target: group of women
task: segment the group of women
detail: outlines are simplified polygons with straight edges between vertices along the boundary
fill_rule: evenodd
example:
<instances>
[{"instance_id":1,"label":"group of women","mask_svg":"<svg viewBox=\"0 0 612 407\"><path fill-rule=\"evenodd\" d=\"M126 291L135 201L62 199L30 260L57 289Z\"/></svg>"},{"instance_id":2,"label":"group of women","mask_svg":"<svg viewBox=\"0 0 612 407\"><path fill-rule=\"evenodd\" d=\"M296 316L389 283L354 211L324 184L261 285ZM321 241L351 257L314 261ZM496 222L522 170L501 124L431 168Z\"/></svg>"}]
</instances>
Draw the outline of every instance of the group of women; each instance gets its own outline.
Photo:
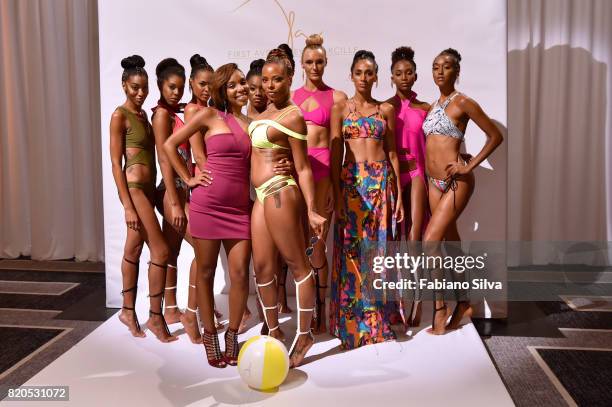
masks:
<instances>
[{"instance_id":1,"label":"group of women","mask_svg":"<svg viewBox=\"0 0 612 407\"><path fill-rule=\"evenodd\" d=\"M148 93L148 79L141 56L124 58L122 84L127 99L111 116L110 140L113 171L128 228L122 264L124 302L119 318L136 337L145 336L134 311L139 259L145 241L151 254L148 272L150 307L149 330L162 342L176 341L166 324L181 321L192 342L204 344L208 362L217 368L237 364L238 337L251 313L247 306L249 265L252 257L263 333L284 341L278 312L292 312L287 305L284 288L287 268L295 279L297 330L289 351L292 366L300 365L314 341L313 333L327 332L325 311L329 274L325 243L330 220L335 217L328 332L341 339L341 346L347 349L396 338L391 326L400 314L396 303L376 296L368 278L372 266L362 256L368 245L383 250L386 242L404 237L411 242L459 240L456 222L474 190L473 170L502 142L501 134L475 101L455 90L462 57L452 48L441 52L433 61L433 78L441 93L433 106L418 100L412 88L417 78L413 50L405 46L392 53L391 77L397 93L384 103L372 98L372 89L378 81L378 65L372 52L358 50L349 71L356 90L352 97L325 84L323 77L328 58L320 35L309 36L301 56L305 85L291 93L295 64L291 49L284 44L270 51L265 60L254 61L246 77L236 64L228 63L215 70L197 53L191 59L189 83L193 99L184 108L184 123L178 115L186 79L184 68L174 59L164 59L155 69L161 97L153 111L151 126L142 106ZM226 253L230 279L229 320L223 353L218 340L212 282L221 245ZM176 261L183 238L193 246L196 254L190 270L188 306L184 314L176 306ZM462 317L470 312L469 301L458 301L450 319L443 295L436 296L431 333L438 334L457 327ZM488 137L483 149L474 157L459 153L468 121L473 120ZM418 301L403 323L418 325L420 309ZM162 175L162 182L156 187L156 151ZM164 222L159 226L153 207L157 207ZM250 197L251 184L256 192L254 203ZM196 309L204 327L200 330Z\"/></svg>"}]
</instances>

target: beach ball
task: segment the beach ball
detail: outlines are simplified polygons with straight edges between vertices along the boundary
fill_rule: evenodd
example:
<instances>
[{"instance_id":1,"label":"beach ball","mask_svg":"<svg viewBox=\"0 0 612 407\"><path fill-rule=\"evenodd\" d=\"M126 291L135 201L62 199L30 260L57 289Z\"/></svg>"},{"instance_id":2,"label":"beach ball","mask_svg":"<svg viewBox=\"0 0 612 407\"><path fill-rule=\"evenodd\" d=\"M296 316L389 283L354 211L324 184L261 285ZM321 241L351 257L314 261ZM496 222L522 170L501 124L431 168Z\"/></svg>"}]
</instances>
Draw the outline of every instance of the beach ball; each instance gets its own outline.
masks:
<instances>
[{"instance_id":1,"label":"beach ball","mask_svg":"<svg viewBox=\"0 0 612 407\"><path fill-rule=\"evenodd\" d=\"M246 384L253 389L265 391L274 389L281 385L287 376L289 368L289 358L287 350L283 343L273 337L264 335L260 335L249 339L242 347L238 356L238 370L241 377Z\"/></svg>"}]
</instances>

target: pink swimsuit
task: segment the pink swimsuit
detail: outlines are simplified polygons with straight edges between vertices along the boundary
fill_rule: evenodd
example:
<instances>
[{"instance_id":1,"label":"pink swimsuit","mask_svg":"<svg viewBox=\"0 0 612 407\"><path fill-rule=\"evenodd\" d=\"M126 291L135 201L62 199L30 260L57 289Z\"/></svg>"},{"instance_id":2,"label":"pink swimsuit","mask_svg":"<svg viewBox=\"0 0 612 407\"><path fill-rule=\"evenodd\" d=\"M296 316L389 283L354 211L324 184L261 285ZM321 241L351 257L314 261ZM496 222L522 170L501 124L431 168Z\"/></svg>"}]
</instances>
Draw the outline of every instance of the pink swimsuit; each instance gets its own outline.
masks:
<instances>
[{"instance_id":1,"label":"pink swimsuit","mask_svg":"<svg viewBox=\"0 0 612 407\"><path fill-rule=\"evenodd\" d=\"M331 110L333 105L333 89L329 87L321 90L310 91L302 87L294 92L293 102L299 106L306 122L329 129L330 123ZM308 156L311 166L314 179L315 182L330 176L330 152L329 148L323 147L308 147ZM311 111L306 111L300 106L310 97L314 98L319 106L315 109Z\"/></svg>"},{"instance_id":2,"label":"pink swimsuit","mask_svg":"<svg viewBox=\"0 0 612 407\"><path fill-rule=\"evenodd\" d=\"M396 144L399 161L410 161L414 160L416 163L416 168L409 172L402 172L399 177L403 188L415 177L420 176L423 181L425 180L425 137L422 129L422 125L427 113L427 111L409 106L415 99L417 94L412 91L410 96L407 100L402 100L396 95L397 104L401 106L396 115L395 134L396 132Z\"/></svg>"},{"instance_id":3,"label":"pink swimsuit","mask_svg":"<svg viewBox=\"0 0 612 407\"><path fill-rule=\"evenodd\" d=\"M174 108L160 99L156 107L152 108L153 116L160 107L166 110L170 113L173 120L173 133L174 133L184 126L184 122L178 115L179 111L178 107ZM194 166L192 162L191 151L191 147L188 139L186 142L180 145L177 149L178 153L185 162L189 171L193 176ZM177 188L181 188L185 190L189 189L187 185L182 181L178 175L175 178L175 184ZM163 178L158 186L158 190L166 190Z\"/></svg>"}]
</instances>

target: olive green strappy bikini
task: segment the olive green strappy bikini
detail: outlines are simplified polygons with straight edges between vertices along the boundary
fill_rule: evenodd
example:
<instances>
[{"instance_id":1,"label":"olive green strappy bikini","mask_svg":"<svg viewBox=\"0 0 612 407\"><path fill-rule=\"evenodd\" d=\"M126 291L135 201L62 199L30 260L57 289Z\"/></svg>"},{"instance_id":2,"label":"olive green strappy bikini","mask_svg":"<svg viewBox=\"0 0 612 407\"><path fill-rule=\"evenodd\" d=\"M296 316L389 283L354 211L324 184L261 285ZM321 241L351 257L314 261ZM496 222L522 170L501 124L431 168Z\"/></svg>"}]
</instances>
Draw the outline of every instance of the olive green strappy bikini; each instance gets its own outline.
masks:
<instances>
[{"instance_id":1,"label":"olive green strappy bikini","mask_svg":"<svg viewBox=\"0 0 612 407\"><path fill-rule=\"evenodd\" d=\"M129 127L126 132L125 139L125 148L139 148L139 151L131 157L126 157L124 170L133 165L140 164L149 168L151 172L151 179L147 182L127 182L128 188L135 188L144 190L146 192L152 192L155 188L156 174L155 151L155 144L151 126L148 121L139 119L136 114L123 107L118 107L119 110L125 114L129 122Z\"/></svg>"}]
</instances>

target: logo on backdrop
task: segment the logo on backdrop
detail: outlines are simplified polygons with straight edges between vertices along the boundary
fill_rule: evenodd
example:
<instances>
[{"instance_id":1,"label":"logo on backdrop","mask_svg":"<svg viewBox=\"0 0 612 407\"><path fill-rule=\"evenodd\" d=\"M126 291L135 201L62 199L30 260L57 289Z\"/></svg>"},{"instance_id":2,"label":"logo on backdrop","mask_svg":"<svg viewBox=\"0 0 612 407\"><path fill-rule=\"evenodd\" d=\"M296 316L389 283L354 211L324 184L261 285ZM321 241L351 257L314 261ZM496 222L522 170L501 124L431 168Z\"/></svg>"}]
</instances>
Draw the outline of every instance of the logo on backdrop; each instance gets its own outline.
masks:
<instances>
[{"instance_id":1,"label":"logo on backdrop","mask_svg":"<svg viewBox=\"0 0 612 407\"><path fill-rule=\"evenodd\" d=\"M294 38L298 38L300 37L307 38L307 35L303 31L299 29L295 29L295 12L290 10L288 13L279 0L273 0L276 5L282 14L288 29L287 44L294 50ZM234 13L239 10L254 0L244 0L238 7L233 10ZM322 35L322 31L318 34Z\"/></svg>"}]
</instances>

